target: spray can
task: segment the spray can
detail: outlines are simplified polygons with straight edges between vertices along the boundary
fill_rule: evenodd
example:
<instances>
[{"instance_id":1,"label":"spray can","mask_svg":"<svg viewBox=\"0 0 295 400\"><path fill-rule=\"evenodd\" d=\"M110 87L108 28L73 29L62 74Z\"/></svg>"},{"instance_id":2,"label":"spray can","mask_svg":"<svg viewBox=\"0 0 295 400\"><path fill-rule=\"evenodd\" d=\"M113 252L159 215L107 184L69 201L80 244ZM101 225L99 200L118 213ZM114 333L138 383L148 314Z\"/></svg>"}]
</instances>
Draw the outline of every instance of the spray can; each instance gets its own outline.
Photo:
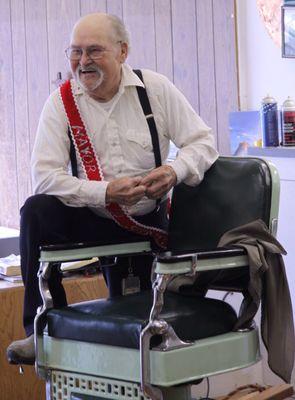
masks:
<instances>
[{"instance_id":1,"label":"spray can","mask_svg":"<svg viewBox=\"0 0 295 400\"><path fill-rule=\"evenodd\" d=\"M278 112L277 103L275 99L269 95L268 95L262 100L261 111L262 134L263 142L263 147L274 147L279 146L279 133L278 116Z\"/></svg>"},{"instance_id":2,"label":"spray can","mask_svg":"<svg viewBox=\"0 0 295 400\"><path fill-rule=\"evenodd\" d=\"M282 136L283 146L295 146L295 104L294 100L290 97L288 97L285 101L282 106Z\"/></svg>"}]
</instances>

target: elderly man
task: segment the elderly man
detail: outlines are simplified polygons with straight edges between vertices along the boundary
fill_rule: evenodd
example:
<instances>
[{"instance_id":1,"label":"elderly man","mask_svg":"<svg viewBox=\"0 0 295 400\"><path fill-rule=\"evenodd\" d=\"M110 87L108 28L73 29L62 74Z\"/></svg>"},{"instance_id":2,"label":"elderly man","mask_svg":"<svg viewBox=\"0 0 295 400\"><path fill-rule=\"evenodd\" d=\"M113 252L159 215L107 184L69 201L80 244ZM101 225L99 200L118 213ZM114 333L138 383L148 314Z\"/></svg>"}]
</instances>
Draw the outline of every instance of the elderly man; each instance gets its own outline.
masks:
<instances>
[{"instance_id":1,"label":"elderly man","mask_svg":"<svg viewBox=\"0 0 295 400\"><path fill-rule=\"evenodd\" d=\"M37 280L39 245L49 243L65 243L73 241L93 241L104 243L133 241L148 236L157 248L165 247L167 236L167 194L173 186L183 181L190 185L196 185L202 180L204 173L217 158L211 131L194 111L182 94L164 76L148 70L143 70L143 80L125 63L128 53L129 41L127 32L123 24L117 17L99 13L88 15L80 19L73 28L70 45L66 52L74 79L66 82L48 98L41 115L36 140L32 156L32 172L35 195L29 198L21 210L21 228L20 243L23 281L25 285L24 316L23 320L27 338L13 343L7 349L8 360L13 363L34 363L33 323L37 308L41 303ZM118 260L115 268L103 267L103 272L111 296L127 293L126 286L130 274L132 278L133 292L150 288L150 273L152 260L150 256L139 256ZM49 284L56 306L66 305L66 298L61 283L61 275L56 272ZM179 149L176 159L169 164L166 163L171 139ZM74 175L69 173L70 160L73 165Z\"/></svg>"}]
</instances>

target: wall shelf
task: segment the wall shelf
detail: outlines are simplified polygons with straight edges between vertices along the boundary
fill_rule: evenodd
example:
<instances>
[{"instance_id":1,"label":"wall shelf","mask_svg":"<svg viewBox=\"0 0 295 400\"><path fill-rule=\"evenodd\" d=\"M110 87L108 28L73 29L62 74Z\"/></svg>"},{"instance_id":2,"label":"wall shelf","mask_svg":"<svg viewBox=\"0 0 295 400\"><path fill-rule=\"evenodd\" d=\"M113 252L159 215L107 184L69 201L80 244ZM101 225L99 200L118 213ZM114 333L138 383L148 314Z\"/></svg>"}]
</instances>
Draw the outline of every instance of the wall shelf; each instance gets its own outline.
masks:
<instances>
[{"instance_id":1,"label":"wall shelf","mask_svg":"<svg viewBox=\"0 0 295 400\"><path fill-rule=\"evenodd\" d=\"M268 147L264 148L256 147L249 147L247 153L247 155L251 156L266 157L287 158L295 158L295 147Z\"/></svg>"}]
</instances>

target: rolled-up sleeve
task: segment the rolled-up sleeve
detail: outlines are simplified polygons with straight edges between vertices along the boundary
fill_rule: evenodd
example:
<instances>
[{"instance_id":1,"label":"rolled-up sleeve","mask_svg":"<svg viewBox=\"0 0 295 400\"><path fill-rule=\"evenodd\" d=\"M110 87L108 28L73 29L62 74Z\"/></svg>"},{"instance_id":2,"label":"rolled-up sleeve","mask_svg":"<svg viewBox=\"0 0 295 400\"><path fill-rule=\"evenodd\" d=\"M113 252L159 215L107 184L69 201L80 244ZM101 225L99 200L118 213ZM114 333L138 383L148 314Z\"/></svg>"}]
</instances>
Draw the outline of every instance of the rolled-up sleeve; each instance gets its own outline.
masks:
<instances>
[{"instance_id":1,"label":"rolled-up sleeve","mask_svg":"<svg viewBox=\"0 0 295 400\"><path fill-rule=\"evenodd\" d=\"M218 156L218 153L215 148L215 141L211 130L198 115L181 92L166 78L162 77L163 81L161 99L161 105L166 116L167 124L166 128L170 139L176 146L179 149L175 160L170 163L177 175L177 183L184 182L189 185L193 186L198 184L203 178L205 171L214 163Z\"/></svg>"}]
</instances>

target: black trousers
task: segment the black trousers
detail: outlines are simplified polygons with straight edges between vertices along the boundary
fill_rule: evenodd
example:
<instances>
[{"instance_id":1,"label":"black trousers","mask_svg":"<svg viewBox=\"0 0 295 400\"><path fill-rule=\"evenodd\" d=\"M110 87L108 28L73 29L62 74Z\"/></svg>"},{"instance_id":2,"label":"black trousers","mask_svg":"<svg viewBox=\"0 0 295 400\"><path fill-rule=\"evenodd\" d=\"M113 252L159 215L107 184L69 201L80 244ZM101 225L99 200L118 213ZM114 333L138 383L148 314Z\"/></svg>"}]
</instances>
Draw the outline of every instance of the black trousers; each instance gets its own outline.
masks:
<instances>
[{"instance_id":1,"label":"black trousers","mask_svg":"<svg viewBox=\"0 0 295 400\"><path fill-rule=\"evenodd\" d=\"M94 242L101 244L135 241L143 238L124 229L110 219L99 217L86 207L68 207L54 196L42 194L29 197L21 209L20 236L20 247L22 276L25 287L23 322L27 337L33 333L33 324L37 309L42 303L38 285L37 273L39 267L40 245L69 243L74 242ZM118 257L116 266L103 268L104 275L111 297L121 294L121 283L123 278L127 277L130 264L128 258ZM132 257L132 273L139 277L141 291L151 288L150 274L153 257L146 255ZM49 283L55 307L61 307L67 304L65 292L61 283L62 275L55 269ZM160 210L135 218L141 223L166 229L168 224L166 212L166 203L162 203Z\"/></svg>"}]
</instances>

